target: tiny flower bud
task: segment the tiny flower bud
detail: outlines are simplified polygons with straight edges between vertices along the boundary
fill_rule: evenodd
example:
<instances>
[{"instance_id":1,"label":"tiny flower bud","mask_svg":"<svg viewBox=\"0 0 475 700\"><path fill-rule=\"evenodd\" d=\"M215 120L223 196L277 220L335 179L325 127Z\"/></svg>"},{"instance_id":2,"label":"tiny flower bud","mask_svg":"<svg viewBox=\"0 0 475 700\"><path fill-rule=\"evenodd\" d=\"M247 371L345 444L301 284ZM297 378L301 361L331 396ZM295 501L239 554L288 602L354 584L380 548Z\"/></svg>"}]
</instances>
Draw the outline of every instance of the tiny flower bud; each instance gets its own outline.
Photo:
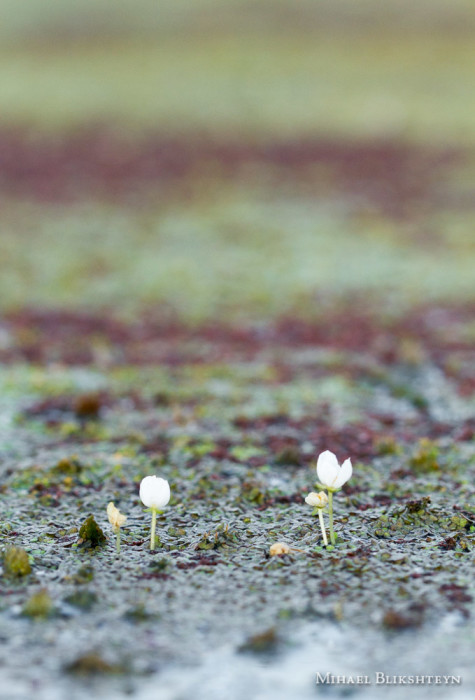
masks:
<instances>
[{"instance_id":1,"label":"tiny flower bud","mask_svg":"<svg viewBox=\"0 0 475 700\"><path fill-rule=\"evenodd\" d=\"M291 549L288 545L282 542L277 542L270 546L269 552L270 556L278 556L290 553Z\"/></svg>"},{"instance_id":2,"label":"tiny flower bud","mask_svg":"<svg viewBox=\"0 0 475 700\"><path fill-rule=\"evenodd\" d=\"M309 493L307 497L305 498L305 502L309 505L313 507L320 508L324 508L328 503L328 495L322 491L318 493L314 492Z\"/></svg>"},{"instance_id":3,"label":"tiny flower bud","mask_svg":"<svg viewBox=\"0 0 475 700\"><path fill-rule=\"evenodd\" d=\"M109 502L107 509L107 513L110 524L115 528L120 528L127 521L127 517L121 513L115 506L113 502Z\"/></svg>"},{"instance_id":4,"label":"tiny flower bud","mask_svg":"<svg viewBox=\"0 0 475 700\"><path fill-rule=\"evenodd\" d=\"M120 556L120 529L123 524L125 524L127 517L120 512L115 506L113 502L109 502L107 509L107 513L110 524L112 525L115 531L116 535L116 546L117 552Z\"/></svg>"},{"instance_id":5,"label":"tiny flower bud","mask_svg":"<svg viewBox=\"0 0 475 700\"><path fill-rule=\"evenodd\" d=\"M170 501L170 488L168 482L164 479L154 475L143 478L140 485L140 497L144 505L155 510L161 510Z\"/></svg>"}]
</instances>

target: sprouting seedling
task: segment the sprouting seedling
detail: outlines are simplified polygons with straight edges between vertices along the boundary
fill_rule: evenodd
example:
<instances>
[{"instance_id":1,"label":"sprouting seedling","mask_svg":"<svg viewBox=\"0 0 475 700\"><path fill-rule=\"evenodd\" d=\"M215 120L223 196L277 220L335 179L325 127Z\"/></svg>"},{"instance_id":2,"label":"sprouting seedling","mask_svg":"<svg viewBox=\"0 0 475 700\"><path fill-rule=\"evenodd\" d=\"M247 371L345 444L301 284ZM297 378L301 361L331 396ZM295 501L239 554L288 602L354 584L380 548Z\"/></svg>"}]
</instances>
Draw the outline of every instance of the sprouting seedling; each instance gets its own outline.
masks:
<instances>
[{"instance_id":1,"label":"sprouting seedling","mask_svg":"<svg viewBox=\"0 0 475 700\"><path fill-rule=\"evenodd\" d=\"M318 493L314 492L309 493L305 500L306 503L311 506L315 509L313 514L316 514L318 511L319 522L325 547L329 546L325 527L323 517L323 510L328 504L329 500L327 494L323 491Z\"/></svg>"},{"instance_id":2,"label":"sprouting seedling","mask_svg":"<svg viewBox=\"0 0 475 700\"><path fill-rule=\"evenodd\" d=\"M121 526L125 524L127 517L121 513L115 506L113 502L109 502L107 509L107 513L110 524L112 525L116 534L116 545L117 553L120 554L120 530Z\"/></svg>"},{"instance_id":3,"label":"sprouting seedling","mask_svg":"<svg viewBox=\"0 0 475 700\"><path fill-rule=\"evenodd\" d=\"M151 510L152 514L151 536L150 547L151 551L155 549L155 543L156 521L157 513L161 511L168 503L170 499L170 488L168 482L163 478L152 475L143 478L140 485L140 497L144 505Z\"/></svg>"},{"instance_id":4,"label":"sprouting seedling","mask_svg":"<svg viewBox=\"0 0 475 700\"><path fill-rule=\"evenodd\" d=\"M328 493L329 521L330 541L333 546L335 543L335 537L333 525L333 493L337 492L352 476L352 465L350 459L345 460L341 466L339 464L335 454L327 450L319 455L316 469L318 478L321 486L327 489Z\"/></svg>"}]
</instances>

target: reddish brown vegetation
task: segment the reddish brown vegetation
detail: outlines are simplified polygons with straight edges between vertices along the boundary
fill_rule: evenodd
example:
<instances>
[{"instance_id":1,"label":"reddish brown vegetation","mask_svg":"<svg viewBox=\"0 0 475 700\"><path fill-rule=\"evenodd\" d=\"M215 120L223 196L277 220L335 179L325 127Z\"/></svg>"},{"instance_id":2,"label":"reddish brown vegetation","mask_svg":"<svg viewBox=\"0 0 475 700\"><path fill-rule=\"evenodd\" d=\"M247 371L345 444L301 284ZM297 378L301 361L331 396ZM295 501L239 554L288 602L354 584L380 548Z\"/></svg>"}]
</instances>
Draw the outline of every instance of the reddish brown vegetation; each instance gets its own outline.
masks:
<instances>
[{"instance_id":1,"label":"reddish brown vegetation","mask_svg":"<svg viewBox=\"0 0 475 700\"><path fill-rule=\"evenodd\" d=\"M432 362L454 378L460 378L462 391L467 394L474 379L468 368L473 367L473 343L456 329L473 319L475 308L472 303L456 307L423 307L394 320L379 316L369 309L363 310L354 304L329 310L313 321L291 318L269 322L266 327L250 325L234 326L226 323L210 322L197 327L190 327L177 321L160 319L149 314L129 323L119 320L109 313L95 315L72 311L26 309L6 315L1 323L10 340L0 350L0 360L4 362L27 362L35 364L60 363L71 365L174 365L249 361L265 351L276 370L276 381L287 381L303 370L290 359L283 362L282 351L313 347L332 349L353 354L336 366L329 366L327 372L345 372L356 378L372 372L364 358L375 361L378 366ZM451 353L464 353L465 360L459 373L452 367L446 368ZM306 367L305 372L325 373L325 366L316 364L314 368Z\"/></svg>"},{"instance_id":2,"label":"reddish brown vegetation","mask_svg":"<svg viewBox=\"0 0 475 700\"><path fill-rule=\"evenodd\" d=\"M345 375L355 382L384 383L389 378L388 390L400 391L398 386L392 387L390 367L396 366L410 377L415 366L412 350L407 357L407 340L419 347L416 360L437 366L459 387L467 391L466 374L469 363L464 363L459 374L452 365L450 373L446 369L453 352L474 357L470 338L456 331L470 321L474 308L468 305L463 307L423 308L391 321L367 310L361 313L356 306L333 309L313 322L287 318L256 327L251 325L236 327L215 322L196 327L189 327L174 321L161 321L149 315L128 324L108 314L97 316L69 311L42 311L24 310L9 315L3 322L11 339L10 346L0 351L0 359L5 362L54 363L91 365L97 363L96 344L101 344L100 363L110 366L124 364L177 366L189 363L214 364L246 362L264 358L270 367L276 366L276 375L260 381L279 383L323 373ZM475 433L475 421L468 419L455 425L434 420L420 396L407 394L406 398L412 402L417 416L411 419L369 412L364 423L353 423L343 431L336 429L328 406L319 406L318 415L310 415L297 419L285 414L264 415L254 419L242 416L235 419L235 426L263 447L263 454L250 457L246 461L257 468L269 459L285 468L298 467L309 463L313 454L329 448L342 458L348 456L364 460L397 448L398 443L413 444L421 438L436 439L449 436L460 441L472 439ZM27 412L27 417L35 417L51 425L75 418L82 420L100 418L102 410L124 401L137 410L157 405L174 408L174 396L161 395L147 399L139 395L115 396L101 392L79 396L50 397L32 406ZM313 347L350 352L349 358L327 365L301 365L294 361L294 350ZM141 447L145 453L167 455L168 443L158 434ZM230 441L218 440L212 457L236 461ZM311 454L301 449L303 442L313 445ZM282 356L286 357L286 372L282 372Z\"/></svg>"},{"instance_id":3,"label":"reddish brown vegetation","mask_svg":"<svg viewBox=\"0 0 475 700\"><path fill-rule=\"evenodd\" d=\"M397 217L409 216L415 211L441 205L441 176L462 157L455 149L421 147L395 142L333 141L329 139L293 141L263 144L233 141L216 141L207 136L172 137L158 134L140 142L124 138L107 129L82 131L72 136L34 138L21 131L0 131L0 185L5 194L48 201L73 201L86 197L119 200L129 205L142 201L150 190L168 192L171 188L177 193L186 194L189 179L206 177L211 180L248 179L253 165L266 168L276 180L290 180L293 188L300 183L308 194L328 193L328 188L341 194L350 193L354 203Z\"/></svg>"}]
</instances>

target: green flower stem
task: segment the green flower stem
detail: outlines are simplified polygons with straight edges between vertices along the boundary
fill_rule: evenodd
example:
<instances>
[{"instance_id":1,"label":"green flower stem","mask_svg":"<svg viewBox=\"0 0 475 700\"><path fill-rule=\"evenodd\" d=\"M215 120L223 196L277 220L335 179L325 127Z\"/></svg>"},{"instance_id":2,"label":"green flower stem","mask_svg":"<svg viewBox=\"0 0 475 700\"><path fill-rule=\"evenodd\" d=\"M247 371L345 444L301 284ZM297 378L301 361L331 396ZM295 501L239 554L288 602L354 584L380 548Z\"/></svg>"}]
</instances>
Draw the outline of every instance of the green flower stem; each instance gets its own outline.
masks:
<instances>
[{"instance_id":1,"label":"green flower stem","mask_svg":"<svg viewBox=\"0 0 475 700\"><path fill-rule=\"evenodd\" d=\"M333 491L329 490L328 493L329 518L329 524L330 540L332 545L335 545L335 535L333 525Z\"/></svg>"},{"instance_id":2,"label":"green flower stem","mask_svg":"<svg viewBox=\"0 0 475 700\"><path fill-rule=\"evenodd\" d=\"M322 534L325 547L329 546L328 545L328 541L325 528L323 516L323 512L321 508L319 508L318 511L320 526Z\"/></svg>"},{"instance_id":3,"label":"green flower stem","mask_svg":"<svg viewBox=\"0 0 475 700\"><path fill-rule=\"evenodd\" d=\"M116 529L116 546L117 554L121 555L120 554L120 548L121 544L120 539L120 529L118 526Z\"/></svg>"},{"instance_id":4,"label":"green flower stem","mask_svg":"<svg viewBox=\"0 0 475 700\"><path fill-rule=\"evenodd\" d=\"M152 509L152 519L151 534L151 538L150 549L153 550L155 549L155 541L156 523L157 511L154 509Z\"/></svg>"}]
</instances>

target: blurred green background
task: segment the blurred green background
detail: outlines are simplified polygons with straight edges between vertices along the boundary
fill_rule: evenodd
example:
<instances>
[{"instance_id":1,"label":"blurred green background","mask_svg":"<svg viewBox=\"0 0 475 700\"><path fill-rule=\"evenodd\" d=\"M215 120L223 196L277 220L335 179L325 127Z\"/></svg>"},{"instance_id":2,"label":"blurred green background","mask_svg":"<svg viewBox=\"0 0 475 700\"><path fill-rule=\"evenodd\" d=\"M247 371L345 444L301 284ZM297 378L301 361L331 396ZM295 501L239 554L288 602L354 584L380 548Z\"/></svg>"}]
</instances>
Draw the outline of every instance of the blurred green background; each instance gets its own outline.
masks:
<instances>
[{"instance_id":1,"label":"blurred green background","mask_svg":"<svg viewBox=\"0 0 475 700\"><path fill-rule=\"evenodd\" d=\"M466 0L409 2L405 0L315 1L265 0L190 0L172 1L68 0L18 2L0 0L0 261L0 303L3 310L28 306L107 308L134 313L143 307L170 308L185 318L272 316L287 313L314 314L322 295L368 294L368 299L388 299L397 308L434 300L473 300L475 140L475 4ZM155 148L168 154L163 168L154 168ZM229 146L238 154L230 166Z\"/></svg>"}]
</instances>

